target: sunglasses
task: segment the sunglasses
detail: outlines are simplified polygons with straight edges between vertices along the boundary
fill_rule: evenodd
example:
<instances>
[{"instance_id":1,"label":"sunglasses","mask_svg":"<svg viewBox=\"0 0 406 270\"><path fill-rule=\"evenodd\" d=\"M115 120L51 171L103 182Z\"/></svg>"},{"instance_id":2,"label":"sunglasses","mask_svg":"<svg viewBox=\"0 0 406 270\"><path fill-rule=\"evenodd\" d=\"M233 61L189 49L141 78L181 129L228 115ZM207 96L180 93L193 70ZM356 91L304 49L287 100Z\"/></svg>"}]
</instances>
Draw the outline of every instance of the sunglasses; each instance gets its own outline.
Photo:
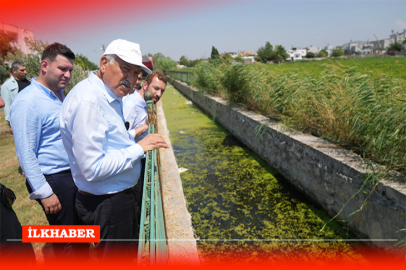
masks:
<instances>
[{"instance_id":1,"label":"sunglasses","mask_svg":"<svg viewBox=\"0 0 406 270\"><path fill-rule=\"evenodd\" d=\"M16 199L16 197L14 193L11 189L5 187L4 185L0 184L1 186L1 200L3 204L7 207L11 208Z\"/></svg>"}]
</instances>

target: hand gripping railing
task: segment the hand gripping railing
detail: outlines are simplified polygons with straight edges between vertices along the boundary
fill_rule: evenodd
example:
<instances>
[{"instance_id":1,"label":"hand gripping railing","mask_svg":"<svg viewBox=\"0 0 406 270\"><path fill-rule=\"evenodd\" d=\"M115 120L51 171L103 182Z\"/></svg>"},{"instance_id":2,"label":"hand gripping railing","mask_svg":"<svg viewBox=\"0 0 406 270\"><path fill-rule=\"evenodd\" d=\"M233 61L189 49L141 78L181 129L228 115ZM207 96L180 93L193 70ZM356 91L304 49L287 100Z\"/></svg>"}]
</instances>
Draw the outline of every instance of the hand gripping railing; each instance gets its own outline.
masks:
<instances>
[{"instance_id":1,"label":"hand gripping railing","mask_svg":"<svg viewBox=\"0 0 406 270\"><path fill-rule=\"evenodd\" d=\"M168 260L168 247L167 243L163 208L161 172L159 149L147 151L146 158L143 192L141 212L141 216L139 237L138 256L137 260L139 264L148 261L148 255L150 264L166 264ZM153 134L158 131L156 116L156 110L155 105L152 99L153 95L148 91L145 96L147 102L149 126L149 134Z\"/></svg>"}]
</instances>

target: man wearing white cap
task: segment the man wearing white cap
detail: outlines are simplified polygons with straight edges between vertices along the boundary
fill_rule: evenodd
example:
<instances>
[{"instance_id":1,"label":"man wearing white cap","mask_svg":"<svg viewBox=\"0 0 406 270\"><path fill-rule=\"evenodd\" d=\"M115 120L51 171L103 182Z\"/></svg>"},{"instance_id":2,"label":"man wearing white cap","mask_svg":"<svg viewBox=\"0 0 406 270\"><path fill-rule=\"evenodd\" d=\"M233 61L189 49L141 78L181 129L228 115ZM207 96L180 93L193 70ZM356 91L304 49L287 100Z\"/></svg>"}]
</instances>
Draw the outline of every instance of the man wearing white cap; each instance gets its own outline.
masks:
<instances>
[{"instance_id":1,"label":"man wearing white cap","mask_svg":"<svg viewBox=\"0 0 406 270\"><path fill-rule=\"evenodd\" d=\"M99 259L103 260L120 257L130 259L134 257L133 251L128 245L137 246L137 230L136 201L134 190L140 175L140 160L147 151L158 148L168 146L160 135L150 134L136 144L134 140L134 135L127 132L122 110L122 97L130 92L137 77L141 70L151 73L149 69L142 64L142 56L139 45L125 40L118 39L113 41L107 48L100 61L100 70L96 73L91 73L88 78L77 84L70 92L63 104L60 114L60 126L63 143L68 155L74 181L79 191L76 201L76 209L81 219L88 225L100 225L100 238L109 240L134 239L135 241L120 242L112 241L103 241L97 244L96 248Z\"/></svg>"}]
</instances>

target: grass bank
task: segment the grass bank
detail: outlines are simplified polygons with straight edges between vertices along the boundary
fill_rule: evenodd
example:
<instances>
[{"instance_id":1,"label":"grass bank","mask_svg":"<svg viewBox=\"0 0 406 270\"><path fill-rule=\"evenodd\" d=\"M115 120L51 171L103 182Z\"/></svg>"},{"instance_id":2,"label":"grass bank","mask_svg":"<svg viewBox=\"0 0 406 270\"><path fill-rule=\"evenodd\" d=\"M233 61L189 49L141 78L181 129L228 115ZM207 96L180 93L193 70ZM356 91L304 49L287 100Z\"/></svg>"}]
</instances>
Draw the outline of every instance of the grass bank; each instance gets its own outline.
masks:
<instances>
[{"instance_id":1,"label":"grass bank","mask_svg":"<svg viewBox=\"0 0 406 270\"><path fill-rule=\"evenodd\" d=\"M288 63L280 65L266 65L262 64L248 65L212 64L207 62L196 67L193 84L204 92L222 97L272 118L276 118L285 124L296 129L319 136L353 151L378 163L385 165L389 169L406 173L406 82L405 75L406 58L370 58L366 59L347 59L292 63Z\"/></svg>"}]
</instances>

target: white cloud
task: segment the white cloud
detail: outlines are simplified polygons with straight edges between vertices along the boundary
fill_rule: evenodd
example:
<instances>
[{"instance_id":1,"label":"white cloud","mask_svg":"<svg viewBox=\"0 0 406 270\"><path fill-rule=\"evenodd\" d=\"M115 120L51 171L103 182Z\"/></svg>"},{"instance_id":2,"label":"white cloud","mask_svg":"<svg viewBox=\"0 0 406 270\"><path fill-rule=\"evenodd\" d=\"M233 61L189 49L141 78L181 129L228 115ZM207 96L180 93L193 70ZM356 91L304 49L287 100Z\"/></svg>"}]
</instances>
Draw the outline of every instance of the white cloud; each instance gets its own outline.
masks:
<instances>
[{"instance_id":1,"label":"white cloud","mask_svg":"<svg viewBox=\"0 0 406 270\"><path fill-rule=\"evenodd\" d=\"M401 20L397 19L396 21L396 25L400 28L402 29L406 29L406 23Z\"/></svg>"}]
</instances>

